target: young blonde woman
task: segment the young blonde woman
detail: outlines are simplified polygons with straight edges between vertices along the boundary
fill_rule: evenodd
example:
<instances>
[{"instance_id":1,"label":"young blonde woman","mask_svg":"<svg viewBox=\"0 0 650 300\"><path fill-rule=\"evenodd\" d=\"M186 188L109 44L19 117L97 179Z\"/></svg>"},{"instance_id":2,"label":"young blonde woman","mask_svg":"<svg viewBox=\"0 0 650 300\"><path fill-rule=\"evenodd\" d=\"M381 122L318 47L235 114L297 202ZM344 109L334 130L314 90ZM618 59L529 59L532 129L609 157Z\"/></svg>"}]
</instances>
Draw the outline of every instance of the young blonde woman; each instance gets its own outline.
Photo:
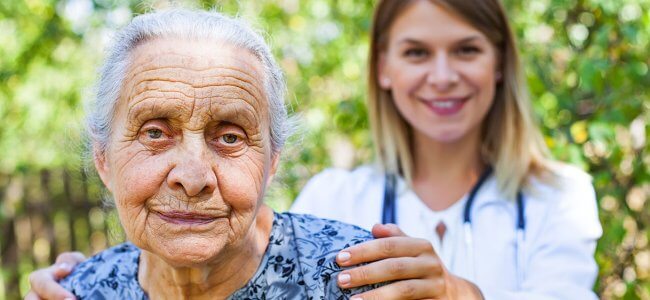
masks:
<instances>
[{"instance_id":1,"label":"young blonde woman","mask_svg":"<svg viewBox=\"0 0 650 300\"><path fill-rule=\"evenodd\" d=\"M372 230L377 239L342 251L337 256L339 265L352 267L337 277L340 287L355 287L373 283L390 282L380 288L355 296L361 299L595 299L592 287L598 271L593 257L596 243L601 234L594 192L589 176L578 170L551 159L533 119L522 76L515 41L502 6L498 0L383 0L377 4L373 26L369 62L369 111L379 164L360 167L352 171L328 169L309 180L291 210L350 223ZM67 262L34 273L31 277L32 286L41 297L64 296L54 280L64 276L80 256L68 253L61 256L58 262ZM397 225L374 225L379 223L392 223ZM39 299L34 292L29 297Z\"/></svg>"}]
</instances>

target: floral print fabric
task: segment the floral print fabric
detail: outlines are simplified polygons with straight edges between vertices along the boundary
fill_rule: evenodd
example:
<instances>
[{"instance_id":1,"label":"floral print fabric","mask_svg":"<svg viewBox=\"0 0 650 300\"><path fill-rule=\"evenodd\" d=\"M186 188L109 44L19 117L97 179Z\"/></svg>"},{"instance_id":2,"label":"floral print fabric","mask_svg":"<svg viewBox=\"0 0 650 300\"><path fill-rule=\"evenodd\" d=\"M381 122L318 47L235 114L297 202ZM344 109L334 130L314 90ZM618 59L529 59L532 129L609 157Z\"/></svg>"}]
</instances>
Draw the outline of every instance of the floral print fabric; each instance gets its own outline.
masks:
<instances>
[{"instance_id":1,"label":"floral print fabric","mask_svg":"<svg viewBox=\"0 0 650 300\"><path fill-rule=\"evenodd\" d=\"M372 239L371 233L355 226L307 215L284 213L280 214L276 213L274 217L273 226L266 251L258 269L250 281L242 288L228 298L233 299L347 299L353 295L377 287L369 286L353 289L340 289L336 283L336 277L341 270L334 260L339 250ZM76 267L73 272L60 283L79 299L149 299L139 284L137 278L140 250L131 243L125 243L101 252Z\"/></svg>"}]
</instances>

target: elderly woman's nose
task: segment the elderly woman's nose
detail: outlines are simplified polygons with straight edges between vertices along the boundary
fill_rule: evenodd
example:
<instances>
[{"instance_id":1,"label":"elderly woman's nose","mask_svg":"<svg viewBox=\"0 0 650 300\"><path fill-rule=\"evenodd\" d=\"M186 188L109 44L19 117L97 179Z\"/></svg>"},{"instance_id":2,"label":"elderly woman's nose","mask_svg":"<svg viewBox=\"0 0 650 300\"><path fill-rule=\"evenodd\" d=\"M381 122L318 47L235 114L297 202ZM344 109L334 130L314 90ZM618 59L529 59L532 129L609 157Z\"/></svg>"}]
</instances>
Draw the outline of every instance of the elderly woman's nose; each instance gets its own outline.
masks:
<instances>
[{"instance_id":1,"label":"elderly woman's nose","mask_svg":"<svg viewBox=\"0 0 650 300\"><path fill-rule=\"evenodd\" d=\"M439 54L430 63L427 74L426 81L429 84L441 90L447 89L453 86L460 80L460 75L456 69L454 68L453 63L448 55L444 54Z\"/></svg>"},{"instance_id":2,"label":"elderly woman's nose","mask_svg":"<svg viewBox=\"0 0 650 300\"><path fill-rule=\"evenodd\" d=\"M217 187L217 177L208 160L202 155L190 154L186 153L183 158L179 160L169 173L167 179L168 186L174 190L182 189L186 195L191 197L206 194L211 194Z\"/></svg>"}]
</instances>

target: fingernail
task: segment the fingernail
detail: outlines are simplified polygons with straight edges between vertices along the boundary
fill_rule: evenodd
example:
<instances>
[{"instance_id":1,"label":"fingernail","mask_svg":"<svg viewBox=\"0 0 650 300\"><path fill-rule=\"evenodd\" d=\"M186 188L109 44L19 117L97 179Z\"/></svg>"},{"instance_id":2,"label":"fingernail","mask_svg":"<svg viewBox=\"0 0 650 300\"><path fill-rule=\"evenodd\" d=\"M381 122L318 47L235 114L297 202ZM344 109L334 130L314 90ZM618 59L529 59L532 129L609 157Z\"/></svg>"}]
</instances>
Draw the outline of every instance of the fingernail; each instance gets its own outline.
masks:
<instances>
[{"instance_id":1,"label":"fingernail","mask_svg":"<svg viewBox=\"0 0 650 300\"><path fill-rule=\"evenodd\" d=\"M66 298L63 300L76 300L73 298Z\"/></svg>"},{"instance_id":2,"label":"fingernail","mask_svg":"<svg viewBox=\"0 0 650 300\"><path fill-rule=\"evenodd\" d=\"M65 263L61 263L57 265L58 269L63 270L69 270L70 268L69 264Z\"/></svg>"},{"instance_id":3,"label":"fingernail","mask_svg":"<svg viewBox=\"0 0 650 300\"><path fill-rule=\"evenodd\" d=\"M351 278L349 274L345 273L341 273L340 275L339 273L338 279L339 283L343 285L348 285L346 284L350 283L350 278Z\"/></svg>"},{"instance_id":4,"label":"fingernail","mask_svg":"<svg viewBox=\"0 0 650 300\"><path fill-rule=\"evenodd\" d=\"M343 251L338 253L337 257L340 262L345 262L349 260L351 256L352 255L348 252Z\"/></svg>"},{"instance_id":5,"label":"fingernail","mask_svg":"<svg viewBox=\"0 0 650 300\"><path fill-rule=\"evenodd\" d=\"M355 297L350 298L350 300L362 300L362 298L357 296L353 296Z\"/></svg>"}]
</instances>

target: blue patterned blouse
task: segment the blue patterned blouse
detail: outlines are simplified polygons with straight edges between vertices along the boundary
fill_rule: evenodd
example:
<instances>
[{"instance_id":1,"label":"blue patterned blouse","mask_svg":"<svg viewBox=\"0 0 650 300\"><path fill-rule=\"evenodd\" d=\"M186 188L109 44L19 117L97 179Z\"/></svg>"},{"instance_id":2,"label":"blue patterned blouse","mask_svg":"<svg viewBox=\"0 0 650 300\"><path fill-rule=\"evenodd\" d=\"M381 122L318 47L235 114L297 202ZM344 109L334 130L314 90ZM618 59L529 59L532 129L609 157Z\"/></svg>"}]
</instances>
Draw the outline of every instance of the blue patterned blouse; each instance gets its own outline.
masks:
<instances>
[{"instance_id":1,"label":"blue patterned blouse","mask_svg":"<svg viewBox=\"0 0 650 300\"><path fill-rule=\"evenodd\" d=\"M340 289L336 283L336 277L341 269L335 262L335 257L339 250L372 239L371 233L354 226L330 220L321 219L313 216L288 213L275 214L268 246L256 273L246 285L228 298L231 299L347 299L353 295L377 287L370 286L354 289ZM75 267L72 273L61 282L64 288L74 293L78 299L149 299L138 283L137 276L140 250L131 243L125 243L101 252Z\"/></svg>"}]
</instances>

